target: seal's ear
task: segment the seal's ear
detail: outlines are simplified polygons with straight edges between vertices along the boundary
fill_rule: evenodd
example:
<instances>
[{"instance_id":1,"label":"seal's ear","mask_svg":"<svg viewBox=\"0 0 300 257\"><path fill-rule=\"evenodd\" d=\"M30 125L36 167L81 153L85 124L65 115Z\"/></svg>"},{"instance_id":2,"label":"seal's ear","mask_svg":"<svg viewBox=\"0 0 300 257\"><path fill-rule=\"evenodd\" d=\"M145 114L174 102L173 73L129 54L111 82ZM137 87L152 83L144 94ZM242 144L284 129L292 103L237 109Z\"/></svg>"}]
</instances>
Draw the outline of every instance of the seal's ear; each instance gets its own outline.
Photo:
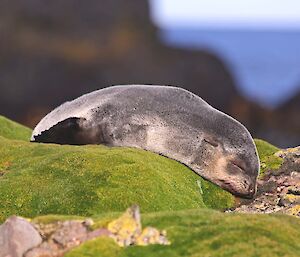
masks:
<instances>
[{"instance_id":1,"label":"seal's ear","mask_svg":"<svg viewBox=\"0 0 300 257\"><path fill-rule=\"evenodd\" d=\"M73 117L64 120L58 123L49 129L45 131L43 131L40 135L34 136L34 142L52 143L61 144L78 145L93 144L102 143L101 131L100 128L93 128L87 129L82 127L87 120L83 118L77 118Z\"/></svg>"}]
</instances>

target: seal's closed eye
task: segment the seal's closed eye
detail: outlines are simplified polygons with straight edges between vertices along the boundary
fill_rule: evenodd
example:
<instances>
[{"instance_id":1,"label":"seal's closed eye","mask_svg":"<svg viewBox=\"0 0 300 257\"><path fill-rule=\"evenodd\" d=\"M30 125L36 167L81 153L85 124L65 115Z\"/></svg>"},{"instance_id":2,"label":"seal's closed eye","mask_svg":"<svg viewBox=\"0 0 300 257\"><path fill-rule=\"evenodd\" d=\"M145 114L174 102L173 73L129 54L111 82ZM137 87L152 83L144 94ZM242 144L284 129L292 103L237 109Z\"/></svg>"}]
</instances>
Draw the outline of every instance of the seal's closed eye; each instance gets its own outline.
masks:
<instances>
[{"instance_id":1,"label":"seal's closed eye","mask_svg":"<svg viewBox=\"0 0 300 257\"><path fill-rule=\"evenodd\" d=\"M212 138L206 138L202 139L205 140L203 141L209 144L214 147L218 147L219 144L216 139Z\"/></svg>"},{"instance_id":2,"label":"seal's closed eye","mask_svg":"<svg viewBox=\"0 0 300 257\"><path fill-rule=\"evenodd\" d=\"M245 162L239 159L235 159L230 162L234 165L234 166L238 168L242 171L245 172L246 170L246 166Z\"/></svg>"}]
</instances>

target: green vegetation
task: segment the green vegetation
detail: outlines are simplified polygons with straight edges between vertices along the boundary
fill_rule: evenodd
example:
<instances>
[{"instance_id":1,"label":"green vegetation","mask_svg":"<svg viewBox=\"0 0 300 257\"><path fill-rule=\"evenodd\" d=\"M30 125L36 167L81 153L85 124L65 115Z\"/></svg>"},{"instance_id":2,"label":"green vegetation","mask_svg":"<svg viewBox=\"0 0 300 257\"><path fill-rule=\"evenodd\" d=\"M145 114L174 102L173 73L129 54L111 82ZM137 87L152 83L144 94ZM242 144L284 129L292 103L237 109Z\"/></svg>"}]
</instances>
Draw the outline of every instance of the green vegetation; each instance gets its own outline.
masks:
<instances>
[{"instance_id":1,"label":"green vegetation","mask_svg":"<svg viewBox=\"0 0 300 257\"><path fill-rule=\"evenodd\" d=\"M274 155L274 154L280 150L280 149L270 144L269 143L259 139L255 139L255 143L257 148L260 160L261 168L260 172L260 176L263 176L264 172L268 170L275 170L279 169L283 162L283 159Z\"/></svg>"},{"instance_id":2,"label":"green vegetation","mask_svg":"<svg viewBox=\"0 0 300 257\"><path fill-rule=\"evenodd\" d=\"M0 136L5 137L3 138L19 140L29 141L31 136L32 131L28 128L10 120L0 115Z\"/></svg>"},{"instance_id":3,"label":"green vegetation","mask_svg":"<svg viewBox=\"0 0 300 257\"><path fill-rule=\"evenodd\" d=\"M67 254L66 257L88 256L92 257L105 256L137 257L144 256L298 256L300 251L300 219L283 215L252 215L223 213L212 209L224 209L232 206L235 200L232 195L198 176L186 167L175 161L149 152L130 148L111 148L103 146L62 146L51 144L40 144L25 142L30 136L30 130L4 118L0 118L0 222L13 214L33 218L37 222L47 223L67 219L83 219L83 217L92 217L96 222L93 228L105 226L131 205L135 203L141 207L143 226L153 226L167 231L171 246L156 245L121 248L111 239L102 237L85 243ZM279 150L262 140L255 140L262 165L262 174L265 170L279 168L283 160L273 155Z\"/></svg>"},{"instance_id":4,"label":"green vegetation","mask_svg":"<svg viewBox=\"0 0 300 257\"><path fill-rule=\"evenodd\" d=\"M143 226L152 226L162 229L166 229L168 238L171 242L170 246L155 245L147 246L133 246L125 248L121 248L111 239L103 237L98 239L87 242L69 252L65 257L79 257L83 256L98 257L113 256L129 257L152 256L188 256L192 257L203 256L271 256L299 256L300 248L299 240L300 236L300 219L283 215L226 214L208 209L201 209L197 210L170 211L142 214L142 220ZM109 213L100 217L94 217L96 227L102 227L109 221L117 217L118 215ZM44 218L43 217L38 220L48 220L48 217Z\"/></svg>"},{"instance_id":5,"label":"green vegetation","mask_svg":"<svg viewBox=\"0 0 300 257\"><path fill-rule=\"evenodd\" d=\"M231 194L204 180L189 169L177 162L150 152L131 148L111 148L103 146L63 146L51 144L40 144L6 139L0 137L0 221L13 214L29 217L48 214L80 215L87 216L113 211L122 211L131 205L137 203L144 212L201 208L208 206L218 209L230 208L234 202L234 198ZM200 179L204 189L202 195L196 181Z\"/></svg>"},{"instance_id":6,"label":"green vegetation","mask_svg":"<svg viewBox=\"0 0 300 257\"><path fill-rule=\"evenodd\" d=\"M65 257L81 257L85 256L94 257L112 257L123 256L127 256L124 250L119 246L115 243L113 239L106 237L101 237L101 238L94 240L89 241L77 248L76 248L65 255ZM151 251L149 256L155 256L157 255L152 255L150 254L155 254L155 251ZM139 255L139 257L142 256L148 256L146 255ZM142 254L146 254L148 253L144 253Z\"/></svg>"}]
</instances>

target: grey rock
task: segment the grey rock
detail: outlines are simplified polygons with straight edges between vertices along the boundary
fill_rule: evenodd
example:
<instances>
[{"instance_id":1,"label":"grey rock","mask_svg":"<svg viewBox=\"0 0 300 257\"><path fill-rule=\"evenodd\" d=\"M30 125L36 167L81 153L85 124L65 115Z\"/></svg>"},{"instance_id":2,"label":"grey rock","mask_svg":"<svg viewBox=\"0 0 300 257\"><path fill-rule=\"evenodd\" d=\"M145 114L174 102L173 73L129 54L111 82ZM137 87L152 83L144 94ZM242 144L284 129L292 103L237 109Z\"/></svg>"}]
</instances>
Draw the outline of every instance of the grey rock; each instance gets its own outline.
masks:
<instances>
[{"instance_id":1,"label":"grey rock","mask_svg":"<svg viewBox=\"0 0 300 257\"><path fill-rule=\"evenodd\" d=\"M44 242L36 248L32 249L26 253L25 257L50 257L63 256L66 252L75 247L78 246L85 241L88 240L88 228L85 224L85 222L77 221L71 221L58 222L51 224L47 224L43 226L35 224L44 238Z\"/></svg>"},{"instance_id":2,"label":"grey rock","mask_svg":"<svg viewBox=\"0 0 300 257\"><path fill-rule=\"evenodd\" d=\"M30 223L26 220L20 217L12 216L5 221L5 223L0 226L0 257L22 257L24 253L34 247L38 246L43 241L40 235Z\"/></svg>"},{"instance_id":3,"label":"grey rock","mask_svg":"<svg viewBox=\"0 0 300 257\"><path fill-rule=\"evenodd\" d=\"M90 226L94 223L92 219L88 219L84 221L71 220L62 222L62 221L57 222L48 224L34 224L43 236L44 240L42 244L35 248L28 251L23 257L59 257L64 255L65 253L87 241L101 236L111 236L111 232L104 228L102 228L95 230L91 230Z\"/></svg>"},{"instance_id":4,"label":"grey rock","mask_svg":"<svg viewBox=\"0 0 300 257\"><path fill-rule=\"evenodd\" d=\"M88 238L86 239L90 240L98 237L103 236L111 237L112 235L112 234L108 229L104 228L100 228L100 229L95 230L88 233Z\"/></svg>"},{"instance_id":5,"label":"grey rock","mask_svg":"<svg viewBox=\"0 0 300 257\"><path fill-rule=\"evenodd\" d=\"M26 253L25 257L47 257L60 256L55 254L58 253L53 250L53 247L49 247L48 245L43 244L41 247L35 248ZM58 249L55 250L58 251Z\"/></svg>"},{"instance_id":6,"label":"grey rock","mask_svg":"<svg viewBox=\"0 0 300 257\"><path fill-rule=\"evenodd\" d=\"M53 234L52 237L53 241L62 246L67 248L68 247L73 247L78 245L82 242L86 241L87 235L88 232L86 227L84 226L82 222L74 221L64 221L60 229Z\"/></svg>"}]
</instances>

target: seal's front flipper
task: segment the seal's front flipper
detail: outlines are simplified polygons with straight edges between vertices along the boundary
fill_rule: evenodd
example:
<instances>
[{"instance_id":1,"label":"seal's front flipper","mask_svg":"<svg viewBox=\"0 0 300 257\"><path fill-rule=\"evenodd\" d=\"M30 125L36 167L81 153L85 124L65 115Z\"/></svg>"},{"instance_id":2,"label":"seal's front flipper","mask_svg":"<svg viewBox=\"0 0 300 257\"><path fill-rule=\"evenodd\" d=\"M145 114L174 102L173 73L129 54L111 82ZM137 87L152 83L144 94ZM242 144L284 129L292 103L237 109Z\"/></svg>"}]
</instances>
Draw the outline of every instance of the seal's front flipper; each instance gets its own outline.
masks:
<instances>
[{"instance_id":1,"label":"seal's front flipper","mask_svg":"<svg viewBox=\"0 0 300 257\"><path fill-rule=\"evenodd\" d=\"M99 144L104 143L103 137L103 133L100 126L98 127L93 127L87 126L87 121L83 118L77 118L73 117L64 120L58 123L49 129L43 132L39 135L34 136L33 142L53 143L60 144L78 145L93 144Z\"/></svg>"}]
</instances>

